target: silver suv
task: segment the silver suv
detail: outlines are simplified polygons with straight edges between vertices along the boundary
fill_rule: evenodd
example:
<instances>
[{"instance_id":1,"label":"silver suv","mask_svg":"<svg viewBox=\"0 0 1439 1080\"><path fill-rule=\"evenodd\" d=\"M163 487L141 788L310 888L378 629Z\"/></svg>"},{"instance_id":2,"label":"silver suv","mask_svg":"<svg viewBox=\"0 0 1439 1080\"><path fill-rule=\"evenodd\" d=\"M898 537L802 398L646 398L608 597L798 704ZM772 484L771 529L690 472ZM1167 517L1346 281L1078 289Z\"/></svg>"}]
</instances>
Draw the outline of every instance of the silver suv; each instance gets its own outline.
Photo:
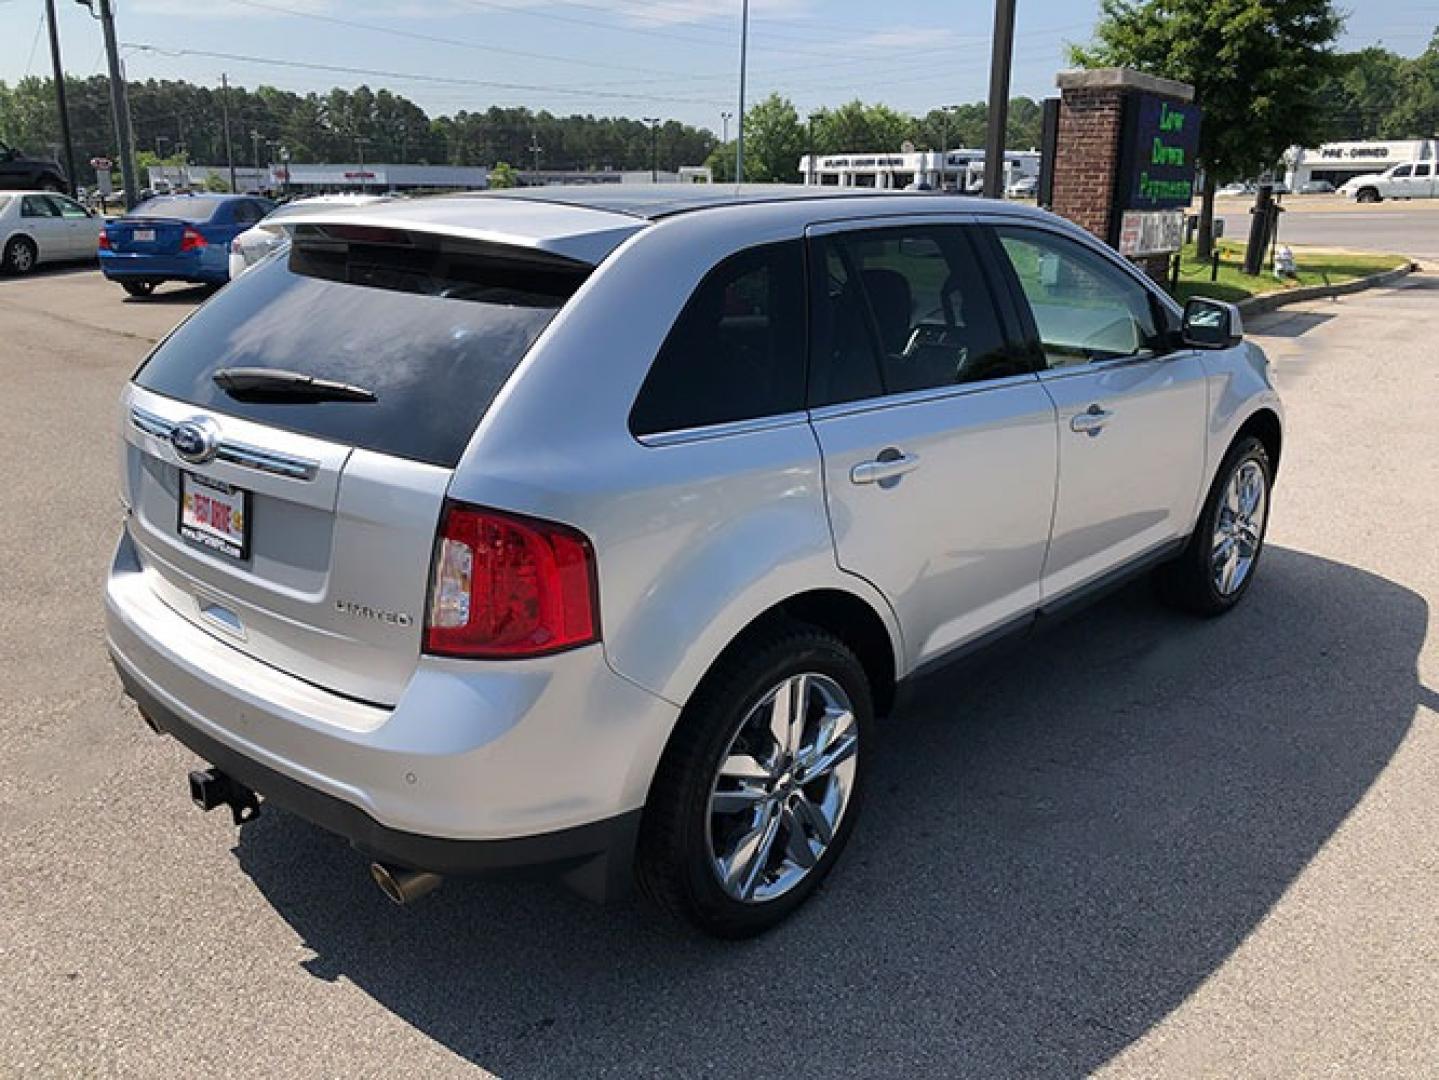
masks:
<instances>
[{"instance_id":1,"label":"silver suv","mask_svg":"<svg viewBox=\"0 0 1439 1080\"><path fill-rule=\"evenodd\" d=\"M122 394L124 527L107 588L109 646L123 683L147 720L214 766L190 775L194 800L247 821L263 797L349 839L392 899L411 901L446 875L545 870L592 897L614 895L635 877L661 905L719 936L749 935L780 921L821 885L856 824L874 740L920 674L1148 568L1171 600L1203 615L1230 609L1253 583L1281 446L1281 410L1261 351L1243 340L1236 310L1205 300L1181 310L1130 265L1077 229L1039 210L935 195L696 187L563 189L408 201L355 210L320 207L295 222L291 253L243 275L160 344Z\"/></svg>"}]
</instances>

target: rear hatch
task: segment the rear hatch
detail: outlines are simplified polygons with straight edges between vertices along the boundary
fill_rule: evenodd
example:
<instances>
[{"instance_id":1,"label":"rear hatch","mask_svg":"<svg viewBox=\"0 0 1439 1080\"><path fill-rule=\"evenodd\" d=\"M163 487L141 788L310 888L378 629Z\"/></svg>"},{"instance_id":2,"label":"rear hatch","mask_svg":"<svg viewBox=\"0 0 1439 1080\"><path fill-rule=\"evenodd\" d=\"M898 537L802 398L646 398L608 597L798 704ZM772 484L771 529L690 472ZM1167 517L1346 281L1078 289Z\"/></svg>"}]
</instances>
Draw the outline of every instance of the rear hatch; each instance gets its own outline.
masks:
<instances>
[{"instance_id":1,"label":"rear hatch","mask_svg":"<svg viewBox=\"0 0 1439 1080\"><path fill-rule=\"evenodd\" d=\"M232 283L162 343L137 373L124 401L124 483L132 513L129 526L154 592L182 616L235 648L314 684L363 700L387 705L397 700L419 658L436 528L450 476L477 424L533 342L588 275L590 264L532 248L393 229L334 225L300 225L289 258L266 263Z\"/></svg>"}]
</instances>

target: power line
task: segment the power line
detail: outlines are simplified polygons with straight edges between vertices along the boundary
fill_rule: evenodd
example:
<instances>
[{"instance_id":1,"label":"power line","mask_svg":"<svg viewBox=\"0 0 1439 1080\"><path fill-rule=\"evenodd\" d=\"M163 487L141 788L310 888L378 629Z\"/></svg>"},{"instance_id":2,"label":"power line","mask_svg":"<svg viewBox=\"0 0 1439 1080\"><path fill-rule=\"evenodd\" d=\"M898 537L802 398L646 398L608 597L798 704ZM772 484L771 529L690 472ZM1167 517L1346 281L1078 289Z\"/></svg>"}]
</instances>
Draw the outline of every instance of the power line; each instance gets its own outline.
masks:
<instances>
[{"instance_id":1,"label":"power line","mask_svg":"<svg viewBox=\"0 0 1439 1080\"><path fill-rule=\"evenodd\" d=\"M530 84L514 83L346 66L187 48L171 48L142 43L126 43L128 47L144 52L174 57L190 56L297 69L394 79L426 83L474 86L489 89L544 94L559 94L584 97L600 97L649 102L663 101L668 103L701 105L713 107L717 104L714 100L621 92L579 87L552 87Z\"/></svg>"},{"instance_id":2,"label":"power line","mask_svg":"<svg viewBox=\"0 0 1439 1080\"><path fill-rule=\"evenodd\" d=\"M45 14L42 6L41 14L36 26L25 68L25 78L31 74L34 59L41 33L45 23Z\"/></svg>"},{"instance_id":3,"label":"power line","mask_svg":"<svg viewBox=\"0 0 1439 1080\"><path fill-rule=\"evenodd\" d=\"M611 63L578 57L530 51L495 45L488 45L461 39L400 29L312 12L292 9L255 0L228 0L232 3L293 17L353 28L418 41L532 59L554 61L566 64L651 75L657 73L653 68ZM696 75L675 71L664 72L678 79L693 79Z\"/></svg>"}]
</instances>

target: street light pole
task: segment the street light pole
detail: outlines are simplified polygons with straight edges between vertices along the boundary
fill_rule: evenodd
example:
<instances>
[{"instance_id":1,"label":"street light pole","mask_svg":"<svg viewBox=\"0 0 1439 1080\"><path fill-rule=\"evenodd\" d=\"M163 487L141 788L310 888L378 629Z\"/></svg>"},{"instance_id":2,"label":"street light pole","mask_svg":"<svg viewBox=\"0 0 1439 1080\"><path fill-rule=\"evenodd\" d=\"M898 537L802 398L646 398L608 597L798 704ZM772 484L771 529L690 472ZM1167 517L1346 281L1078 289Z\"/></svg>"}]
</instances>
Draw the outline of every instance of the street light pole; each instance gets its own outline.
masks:
<instances>
[{"instance_id":1,"label":"street light pole","mask_svg":"<svg viewBox=\"0 0 1439 1080\"><path fill-rule=\"evenodd\" d=\"M729 140L728 137L728 130L729 122L733 115L732 111L721 111L722 127L722 144L727 144Z\"/></svg>"},{"instance_id":2,"label":"street light pole","mask_svg":"<svg viewBox=\"0 0 1439 1080\"><path fill-rule=\"evenodd\" d=\"M742 9L738 98L736 160L735 183L744 183L744 144L745 100L747 61L747 35L749 0L742 0Z\"/></svg>"},{"instance_id":3,"label":"street light pole","mask_svg":"<svg viewBox=\"0 0 1439 1080\"><path fill-rule=\"evenodd\" d=\"M657 135L660 118L644 118L644 122L650 126L651 146L652 183L658 183L657 169L658 161Z\"/></svg>"},{"instance_id":4,"label":"street light pole","mask_svg":"<svg viewBox=\"0 0 1439 1080\"><path fill-rule=\"evenodd\" d=\"M814 129L815 114L811 113L808 116L808 150L807 159L808 169L807 184L814 187L816 182L815 176L816 172Z\"/></svg>"},{"instance_id":5,"label":"street light pole","mask_svg":"<svg viewBox=\"0 0 1439 1080\"><path fill-rule=\"evenodd\" d=\"M73 196L77 179L72 138L67 105L65 79L60 49L54 0L46 0L46 10L57 107L64 151L67 180L69 192Z\"/></svg>"},{"instance_id":6,"label":"street light pole","mask_svg":"<svg viewBox=\"0 0 1439 1080\"><path fill-rule=\"evenodd\" d=\"M986 198L1002 198L1004 191L1004 158L1012 61L1016 0L996 0L992 53L983 193Z\"/></svg>"}]
</instances>

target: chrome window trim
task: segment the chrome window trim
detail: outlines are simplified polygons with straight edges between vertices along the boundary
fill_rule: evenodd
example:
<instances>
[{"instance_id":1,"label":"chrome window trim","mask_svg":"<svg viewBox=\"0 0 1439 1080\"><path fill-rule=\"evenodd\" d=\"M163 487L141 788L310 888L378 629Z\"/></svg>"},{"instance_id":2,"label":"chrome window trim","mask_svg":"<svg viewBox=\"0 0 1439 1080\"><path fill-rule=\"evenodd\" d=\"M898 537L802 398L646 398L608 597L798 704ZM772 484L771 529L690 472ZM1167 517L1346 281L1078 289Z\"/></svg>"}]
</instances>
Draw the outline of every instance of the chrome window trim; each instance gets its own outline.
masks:
<instances>
[{"instance_id":1,"label":"chrome window trim","mask_svg":"<svg viewBox=\"0 0 1439 1080\"><path fill-rule=\"evenodd\" d=\"M249 444L223 439L216 448L215 459L229 464L295 480L312 481L318 473L320 463L313 460L268 450ZM132 405L130 411L131 425L145 434L167 441L177 423L137 406Z\"/></svg>"},{"instance_id":2,"label":"chrome window trim","mask_svg":"<svg viewBox=\"0 0 1439 1080\"><path fill-rule=\"evenodd\" d=\"M1041 381L1050 381L1100 371L1154 362L1162 362L1175 355L1174 352L1162 354L1150 352L1119 357L1092 360L1079 363L1043 369L1037 373Z\"/></svg>"},{"instance_id":3,"label":"chrome window trim","mask_svg":"<svg viewBox=\"0 0 1439 1080\"><path fill-rule=\"evenodd\" d=\"M1034 371L1000 378L933 387L899 393L878 395L846 402L828 404L812 408L809 413L811 421L820 421L852 414L971 395L1036 382L1038 377Z\"/></svg>"},{"instance_id":4,"label":"chrome window trim","mask_svg":"<svg viewBox=\"0 0 1439 1080\"><path fill-rule=\"evenodd\" d=\"M634 436L637 442L647 447L663 447L766 431L805 423L808 415L803 411L794 411L777 415Z\"/></svg>"}]
</instances>

